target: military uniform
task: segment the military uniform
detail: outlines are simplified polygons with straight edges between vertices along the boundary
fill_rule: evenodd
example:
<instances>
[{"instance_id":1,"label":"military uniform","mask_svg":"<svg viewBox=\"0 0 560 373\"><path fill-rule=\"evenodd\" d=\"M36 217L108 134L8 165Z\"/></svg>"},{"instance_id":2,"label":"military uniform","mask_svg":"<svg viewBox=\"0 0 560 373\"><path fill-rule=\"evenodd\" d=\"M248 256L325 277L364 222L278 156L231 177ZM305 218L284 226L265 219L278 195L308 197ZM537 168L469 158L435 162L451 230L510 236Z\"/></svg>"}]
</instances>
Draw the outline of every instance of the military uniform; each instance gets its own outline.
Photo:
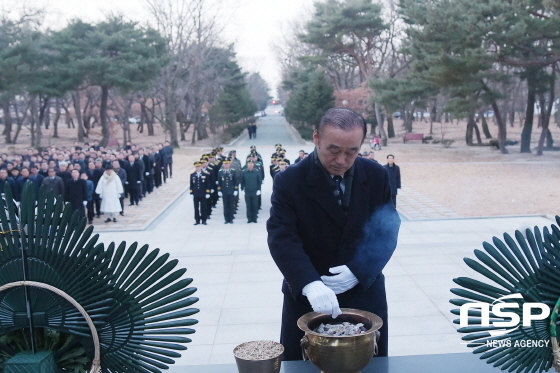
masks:
<instances>
[{"instance_id":1,"label":"military uniform","mask_svg":"<svg viewBox=\"0 0 560 373\"><path fill-rule=\"evenodd\" d=\"M254 222L255 223L257 222L258 210L258 197L260 197L262 180L259 170L254 167L253 168L252 172L247 169L243 171L241 181L241 189L245 191L245 197L247 212L248 223Z\"/></svg>"},{"instance_id":2,"label":"military uniform","mask_svg":"<svg viewBox=\"0 0 560 373\"><path fill-rule=\"evenodd\" d=\"M234 171L230 168L230 169L223 168L219 170L218 177L218 189L222 194L222 198L224 209L224 213L225 223L233 223L234 216L235 202L235 195L238 194L238 187L239 183L236 176Z\"/></svg>"},{"instance_id":3,"label":"military uniform","mask_svg":"<svg viewBox=\"0 0 560 373\"><path fill-rule=\"evenodd\" d=\"M207 201L210 197L210 179L207 173L206 173L201 170L200 172L195 172L190 175L190 193L193 197L195 214L195 224L201 224L206 225L206 221L208 216L208 203ZM195 162L195 166L201 166L201 162Z\"/></svg>"}]
</instances>

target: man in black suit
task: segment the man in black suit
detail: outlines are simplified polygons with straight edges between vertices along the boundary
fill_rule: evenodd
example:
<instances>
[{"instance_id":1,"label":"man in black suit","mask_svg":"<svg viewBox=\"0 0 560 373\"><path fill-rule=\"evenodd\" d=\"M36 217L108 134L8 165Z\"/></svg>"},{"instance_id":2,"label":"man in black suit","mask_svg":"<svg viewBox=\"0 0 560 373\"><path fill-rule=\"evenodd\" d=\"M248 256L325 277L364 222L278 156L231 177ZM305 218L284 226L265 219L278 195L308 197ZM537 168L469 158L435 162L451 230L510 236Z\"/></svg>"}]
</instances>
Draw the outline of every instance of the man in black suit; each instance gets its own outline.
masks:
<instances>
[{"instance_id":1,"label":"man in black suit","mask_svg":"<svg viewBox=\"0 0 560 373\"><path fill-rule=\"evenodd\" d=\"M142 169L140 164L136 160L134 156L130 155L128 158L129 163L126 168L127 178L126 184L128 192L130 199L130 206L134 205L134 204L138 205L139 199L140 190L140 186L142 178Z\"/></svg>"},{"instance_id":2,"label":"man in black suit","mask_svg":"<svg viewBox=\"0 0 560 373\"><path fill-rule=\"evenodd\" d=\"M71 174L71 179L65 182L65 193L64 200L71 203L71 209L78 212L81 217L85 217L85 207L87 204L87 186L86 181L79 178L80 174L78 170L73 170Z\"/></svg>"},{"instance_id":3,"label":"man in black suit","mask_svg":"<svg viewBox=\"0 0 560 373\"><path fill-rule=\"evenodd\" d=\"M335 318L342 313L340 308L354 308L376 313L383 321L378 349L378 356L386 356L388 350L387 331L387 307L383 271L396 246L400 219L391 202L391 191L387 173L381 165L357 157L367 129L364 119L354 111L343 108L334 108L327 111L316 126L313 137L316 148L312 154L276 176L271 200L272 206L267 224L269 249L273 258L284 276L283 287L284 299L281 335L281 343L285 346L284 360L302 360L300 340L303 336L296 323L299 317L312 311L328 314Z\"/></svg>"}]
</instances>

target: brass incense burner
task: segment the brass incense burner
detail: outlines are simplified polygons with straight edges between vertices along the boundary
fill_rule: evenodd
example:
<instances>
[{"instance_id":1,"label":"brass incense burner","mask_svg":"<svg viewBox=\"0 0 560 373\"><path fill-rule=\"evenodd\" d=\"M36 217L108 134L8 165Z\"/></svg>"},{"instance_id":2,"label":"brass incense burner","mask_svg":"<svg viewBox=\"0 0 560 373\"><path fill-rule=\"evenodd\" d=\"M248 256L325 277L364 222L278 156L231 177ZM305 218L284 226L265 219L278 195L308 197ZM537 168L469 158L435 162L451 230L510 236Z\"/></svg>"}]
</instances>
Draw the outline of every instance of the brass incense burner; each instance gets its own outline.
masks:
<instances>
[{"instance_id":1,"label":"brass incense burner","mask_svg":"<svg viewBox=\"0 0 560 373\"><path fill-rule=\"evenodd\" d=\"M306 314L298 319L297 326L306 333L301 342L304 360L309 360L324 373L358 373L370 362L371 358L377 354L377 331L382 327L382 320L375 314L368 312L354 309L342 308L342 314L335 319L328 315L312 312ZM367 330L365 333L351 336L331 336L317 333L313 331L321 324L333 324L342 322L363 323Z\"/></svg>"}]
</instances>

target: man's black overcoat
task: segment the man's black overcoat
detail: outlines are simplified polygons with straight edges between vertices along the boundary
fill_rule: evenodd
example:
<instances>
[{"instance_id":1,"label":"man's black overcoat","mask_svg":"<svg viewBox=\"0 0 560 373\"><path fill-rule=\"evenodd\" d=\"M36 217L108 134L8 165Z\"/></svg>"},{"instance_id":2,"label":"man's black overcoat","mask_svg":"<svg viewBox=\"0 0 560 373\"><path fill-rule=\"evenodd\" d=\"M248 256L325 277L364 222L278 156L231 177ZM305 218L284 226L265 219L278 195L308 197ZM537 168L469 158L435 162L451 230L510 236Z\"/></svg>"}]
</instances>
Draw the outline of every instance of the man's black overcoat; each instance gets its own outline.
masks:
<instances>
[{"instance_id":1,"label":"man's black overcoat","mask_svg":"<svg viewBox=\"0 0 560 373\"><path fill-rule=\"evenodd\" d=\"M375 313L382 318L384 323L379 348L379 356L387 356L387 307L383 271L396 246L400 219L391 202L391 193L387 172L381 165L359 157L355 160L353 168L346 174L353 173L351 192L345 213L333 193L334 185L325 170L320 166L315 154L311 155L277 175L274 181L270 218L267 223L269 250L284 277L282 290L284 294L281 340L285 347L284 360L301 360L300 340L304 335L296 326L297 318L312 310L307 298L300 293L304 286L314 281L318 281L322 275L330 275L328 268L346 264L360 282L356 287L338 296L340 307L361 309Z\"/></svg>"}]
</instances>

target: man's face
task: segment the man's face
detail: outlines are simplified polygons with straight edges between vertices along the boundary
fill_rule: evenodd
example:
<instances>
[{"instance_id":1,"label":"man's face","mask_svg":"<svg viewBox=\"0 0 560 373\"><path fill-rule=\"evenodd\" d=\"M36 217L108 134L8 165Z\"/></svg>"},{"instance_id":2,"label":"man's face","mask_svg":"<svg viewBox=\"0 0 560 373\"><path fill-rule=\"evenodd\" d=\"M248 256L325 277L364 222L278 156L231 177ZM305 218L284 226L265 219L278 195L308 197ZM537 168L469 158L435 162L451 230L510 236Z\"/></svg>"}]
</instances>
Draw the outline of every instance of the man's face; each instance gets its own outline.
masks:
<instances>
[{"instance_id":1,"label":"man's face","mask_svg":"<svg viewBox=\"0 0 560 373\"><path fill-rule=\"evenodd\" d=\"M22 169L21 171L21 175L25 178L27 178L29 175L29 170L27 169Z\"/></svg>"},{"instance_id":2,"label":"man's face","mask_svg":"<svg viewBox=\"0 0 560 373\"><path fill-rule=\"evenodd\" d=\"M344 130L332 125L325 125L319 135L315 130L313 137L319 159L324 168L332 175L342 175L351 168L359 152L363 139L363 129L359 127L349 130Z\"/></svg>"},{"instance_id":3,"label":"man's face","mask_svg":"<svg viewBox=\"0 0 560 373\"><path fill-rule=\"evenodd\" d=\"M135 161L135 160L134 156L130 155L128 158L129 162L131 162L131 163Z\"/></svg>"},{"instance_id":4,"label":"man's face","mask_svg":"<svg viewBox=\"0 0 560 373\"><path fill-rule=\"evenodd\" d=\"M91 163L88 163L88 168L91 170L95 169L95 164L93 162L89 162Z\"/></svg>"},{"instance_id":5,"label":"man's face","mask_svg":"<svg viewBox=\"0 0 560 373\"><path fill-rule=\"evenodd\" d=\"M120 169L120 163L117 161L113 161L112 164L114 169L116 170Z\"/></svg>"},{"instance_id":6,"label":"man's face","mask_svg":"<svg viewBox=\"0 0 560 373\"><path fill-rule=\"evenodd\" d=\"M68 168L68 166L63 164L60 165L60 170L61 172L65 172Z\"/></svg>"},{"instance_id":7,"label":"man's face","mask_svg":"<svg viewBox=\"0 0 560 373\"><path fill-rule=\"evenodd\" d=\"M388 164L393 165L394 163L394 157L392 156L388 156L387 159Z\"/></svg>"},{"instance_id":8,"label":"man's face","mask_svg":"<svg viewBox=\"0 0 560 373\"><path fill-rule=\"evenodd\" d=\"M80 174L78 170L73 170L71 174L73 179L76 180L78 180Z\"/></svg>"},{"instance_id":9,"label":"man's face","mask_svg":"<svg viewBox=\"0 0 560 373\"><path fill-rule=\"evenodd\" d=\"M223 167L226 169L229 169L231 165L231 163L223 163L222 166Z\"/></svg>"},{"instance_id":10,"label":"man's face","mask_svg":"<svg viewBox=\"0 0 560 373\"><path fill-rule=\"evenodd\" d=\"M48 176L52 178L53 177L56 175L56 172L52 169L48 171Z\"/></svg>"},{"instance_id":11,"label":"man's face","mask_svg":"<svg viewBox=\"0 0 560 373\"><path fill-rule=\"evenodd\" d=\"M254 167L254 163L250 162L247 164L247 167L249 171L253 171Z\"/></svg>"},{"instance_id":12,"label":"man's face","mask_svg":"<svg viewBox=\"0 0 560 373\"><path fill-rule=\"evenodd\" d=\"M196 172L198 172L196 173L201 172L202 168L202 166L196 166Z\"/></svg>"},{"instance_id":13,"label":"man's face","mask_svg":"<svg viewBox=\"0 0 560 373\"><path fill-rule=\"evenodd\" d=\"M8 174L6 169L0 169L0 179L3 180L7 179Z\"/></svg>"},{"instance_id":14,"label":"man's face","mask_svg":"<svg viewBox=\"0 0 560 373\"><path fill-rule=\"evenodd\" d=\"M304 152L300 151L299 154L299 158L303 158L304 156Z\"/></svg>"},{"instance_id":15,"label":"man's face","mask_svg":"<svg viewBox=\"0 0 560 373\"><path fill-rule=\"evenodd\" d=\"M374 152L370 152L368 156L368 159L374 160L375 159L374 156Z\"/></svg>"}]
</instances>

